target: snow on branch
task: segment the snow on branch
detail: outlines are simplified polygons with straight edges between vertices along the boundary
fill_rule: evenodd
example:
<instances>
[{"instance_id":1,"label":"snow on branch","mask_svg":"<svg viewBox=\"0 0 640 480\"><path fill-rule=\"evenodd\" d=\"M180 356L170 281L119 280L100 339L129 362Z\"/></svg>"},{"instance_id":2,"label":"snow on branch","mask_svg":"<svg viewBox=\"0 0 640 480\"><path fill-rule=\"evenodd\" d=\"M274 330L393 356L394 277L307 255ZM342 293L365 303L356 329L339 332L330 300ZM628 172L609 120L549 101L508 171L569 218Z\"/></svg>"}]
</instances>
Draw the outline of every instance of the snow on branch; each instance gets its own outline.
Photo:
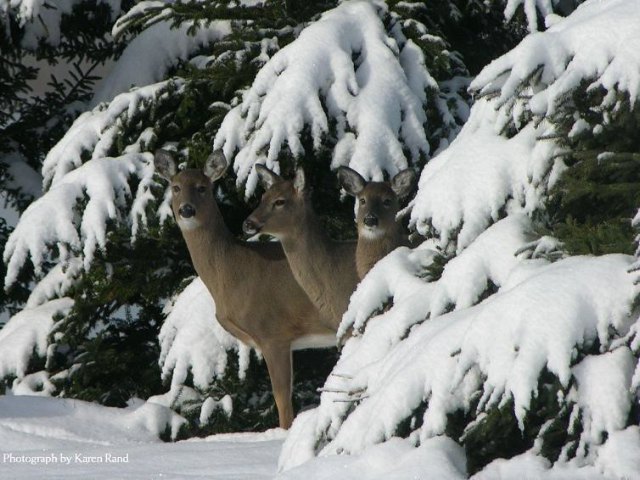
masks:
<instances>
[{"instance_id":1,"label":"snow on branch","mask_svg":"<svg viewBox=\"0 0 640 480\"><path fill-rule=\"evenodd\" d=\"M55 2L48 2L44 0L0 0L0 22L9 27L10 17L14 18L20 28L24 28L24 36L21 40L22 46L32 49L36 49L40 40L54 46L59 45L61 38L61 23L63 15L69 15L75 6L82 4L85 0L59 0ZM111 12L111 18L114 19L120 14L121 0L101 0L97 3L109 5ZM5 32L9 32L9 28L5 28ZM3 38L4 41L11 38Z\"/></svg>"},{"instance_id":2,"label":"snow on branch","mask_svg":"<svg viewBox=\"0 0 640 480\"><path fill-rule=\"evenodd\" d=\"M278 156L285 145L296 158L303 154L301 138L305 129L309 130L316 150L335 125L336 144L332 166L349 165L366 177L381 180L384 172L394 174L430 151L425 132L425 88L437 89L437 85L426 70L420 50L409 40L400 51L396 41L387 34L381 18L387 7L381 2L346 1L303 30L297 39L274 55L259 72L252 86L245 94L242 102L227 114L215 138L214 148L223 148L228 158L233 158L239 184L246 182L246 194L251 195L258 181L252 166L257 162L279 171ZM410 72L404 69L411 63Z\"/></svg>"},{"instance_id":3,"label":"snow on branch","mask_svg":"<svg viewBox=\"0 0 640 480\"><path fill-rule=\"evenodd\" d=\"M226 20L219 20L208 23L202 22L193 34L188 32L194 25L193 21L185 22L173 29L169 21L162 21L150 26L139 34L129 43L108 75L98 84L92 103L109 102L117 95L128 90L133 86L144 86L157 82L166 77L167 71L182 61L189 59L192 54L202 48L222 39L231 33L231 22ZM165 2L142 2L132 9L129 14L146 3L161 4ZM118 26L125 17L121 17L114 28L114 35Z\"/></svg>"},{"instance_id":4,"label":"snow on branch","mask_svg":"<svg viewBox=\"0 0 640 480\"><path fill-rule=\"evenodd\" d=\"M512 20L518 8L522 7L527 20L529 32L534 32L538 30L538 11L543 19L554 13L553 9L553 5L558 3L559 0L507 0L504 12L505 18L508 21Z\"/></svg>"},{"instance_id":5,"label":"snow on branch","mask_svg":"<svg viewBox=\"0 0 640 480\"><path fill-rule=\"evenodd\" d=\"M239 377L243 378L249 363L250 348L225 331L217 321L215 315L215 305L213 299L200 278L196 278L178 295L173 304L168 306L169 313L159 333L159 341L161 350L159 362L161 366L163 379L171 377L172 388L182 385L191 371L193 377L194 386L204 389L209 386L214 378L224 376L228 358L228 351L236 350L239 357Z\"/></svg>"},{"instance_id":6,"label":"snow on branch","mask_svg":"<svg viewBox=\"0 0 640 480\"><path fill-rule=\"evenodd\" d=\"M39 276L42 272L41 267L51 246L57 248L60 262L67 262L72 251L76 257L81 250L85 268L89 267L97 248L106 248L107 221L122 221L127 218L123 212L132 196L129 184L130 177L140 178L142 185L150 185L153 170L151 154L128 153L118 158L98 158L90 161L62 177L43 196L32 203L24 212L17 226L8 239L4 252L4 261L8 263L4 286L9 287L15 282L22 266L30 258ZM145 192L139 189L137 194L148 198ZM77 210L83 202L82 212Z\"/></svg>"},{"instance_id":7,"label":"snow on branch","mask_svg":"<svg viewBox=\"0 0 640 480\"><path fill-rule=\"evenodd\" d=\"M501 114L495 108L495 100L480 99L473 107L469 119L450 147L434 158L425 166L420 178L418 192L413 202L411 221L419 233L428 236L438 235L440 248L446 249L451 245L457 245L457 251L464 249L490 225L509 212L531 212L540 206L540 202L563 168L561 161L555 157L560 149L551 141L537 141L540 136L549 132L551 127L545 122L537 126L529 124L512 138L503 137L496 129Z\"/></svg>"},{"instance_id":8,"label":"snow on branch","mask_svg":"<svg viewBox=\"0 0 640 480\"><path fill-rule=\"evenodd\" d=\"M108 156L115 143L123 123L149 108L155 102L181 91L183 84L181 80L175 79L143 87L117 96L108 105L102 104L78 117L64 136L49 152L44 160L42 170L45 188L50 188L57 182L62 180L67 173L83 164L86 159L84 155L91 153L91 159L98 159Z\"/></svg>"},{"instance_id":9,"label":"snow on branch","mask_svg":"<svg viewBox=\"0 0 640 480\"><path fill-rule=\"evenodd\" d=\"M539 377L544 368L554 375L568 392L567 401L577 398L583 424L587 426L580 441L589 446L599 445L602 431L610 434L623 427L632 401L619 400L602 407L603 390L591 374L592 370L600 377L607 365L615 365L617 374L612 372L606 384L618 391L631 392L631 376L636 359L626 350L608 352L616 335L625 336L634 320L630 314L636 291L627 269L633 258L625 255L609 255L601 257L572 257L550 264L542 260L523 260L515 264L496 294L474 306L435 317L414 327L393 346L387 346L379 359L365 357L383 342L370 337L380 337L380 330L394 329L400 312L423 307L407 297L376 318L372 318L362 338L353 346L348 341L341 359L328 380L318 408L305 414L303 421L295 422L283 449L280 466L288 469L317 454L358 453L395 435L399 424L411 416L422 404L425 410L411 438L421 443L445 431L448 415L459 410L468 411L479 397L475 415L511 401L521 428L527 417L531 400L537 393ZM583 366L574 366L577 348L587 348L600 344L602 353L595 361L583 361ZM571 388L582 389L583 393L571 393ZM352 398L346 407L343 400ZM421 296L430 296L426 289Z\"/></svg>"},{"instance_id":10,"label":"snow on branch","mask_svg":"<svg viewBox=\"0 0 640 480\"><path fill-rule=\"evenodd\" d=\"M45 357L49 343L48 338L54 323L53 317L57 314L65 314L70 310L74 302L69 298L59 298L32 308L26 308L12 317L0 330L0 378L5 378L10 375L14 375L21 380L27 372L29 363L34 353L41 357Z\"/></svg>"},{"instance_id":11,"label":"snow on branch","mask_svg":"<svg viewBox=\"0 0 640 480\"><path fill-rule=\"evenodd\" d=\"M581 5L568 17L559 21L546 31L530 35L523 40L521 44L486 67L471 84L471 90L481 95L497 95L499 105L504 105L528 87L536 87L524 93L531 96L527 104L533 114L539 116L552 115L568 93L574 90L583 82L589 82L589 90L601 87L610 92L619 91L628 93L632 105L640 94L640 31L637 26L640 22L640 0L612 0L605 2L590 0ZM615 95L604 98L606 102L615 101Z\"/></svg>"}]
</instances>

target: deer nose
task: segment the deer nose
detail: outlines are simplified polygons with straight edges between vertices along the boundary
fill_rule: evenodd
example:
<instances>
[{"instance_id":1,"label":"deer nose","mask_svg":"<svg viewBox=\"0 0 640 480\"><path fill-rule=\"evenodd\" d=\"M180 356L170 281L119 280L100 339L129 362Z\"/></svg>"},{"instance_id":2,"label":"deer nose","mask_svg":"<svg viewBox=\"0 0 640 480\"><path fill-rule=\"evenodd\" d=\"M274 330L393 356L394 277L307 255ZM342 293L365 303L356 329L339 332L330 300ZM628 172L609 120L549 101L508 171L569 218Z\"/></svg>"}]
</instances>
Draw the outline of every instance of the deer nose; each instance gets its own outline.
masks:
<instances>
[{"instance_id":1,"label":"deer nose","mask_svg":"<svg viewBox=\"0 0 640 480\"><path fill-rule=\"evenodd\" d=\"M178 211L178 212L182 218L190 218L194 216L196 212L194 207L189 204L185 204L181 206L180 207Z\"/></svg>"},{"instance_id":2,"label":"deer nose","mask_svg":"<svg viewBox=\"0 0 640 480\"><path fill-rule=\"evenodd\" d=\"M371 214L369 214L364 217L363 222L366 226L370 227L374 227L378 225L378 218Z\"/></svg>"},{"instance_id":3,"label":"deer nose","mask_svg":"<svg viewBox=\"0 0 640 480\"><path fill-rule=\"evenodd\" d=\"M242 226L244 233L251 235L253 235L259 232L261 228L255 221L249 218L244 221Z\"/></svg>"}]
</instances>

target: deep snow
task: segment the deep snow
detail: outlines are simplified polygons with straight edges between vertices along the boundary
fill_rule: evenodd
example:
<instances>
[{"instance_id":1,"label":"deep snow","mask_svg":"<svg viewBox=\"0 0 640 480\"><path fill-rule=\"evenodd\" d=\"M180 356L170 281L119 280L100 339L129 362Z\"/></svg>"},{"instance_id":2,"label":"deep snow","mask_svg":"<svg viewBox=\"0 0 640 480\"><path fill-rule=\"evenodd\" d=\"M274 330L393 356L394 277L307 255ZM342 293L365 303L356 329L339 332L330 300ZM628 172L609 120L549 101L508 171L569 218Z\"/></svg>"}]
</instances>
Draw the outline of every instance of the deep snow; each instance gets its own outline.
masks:
<instances>
[{"instance_id":1,"label":"deep snow","mask_svg":"<svg viewBox=\"0 0 640 480\"><path fill-rule=\"evenodd\" d=\"M287 472L277 474L277 461L286 432L278 428L259 433L220 434L205 438L166 443L159 441L158 435L168 423L175 428L181 421L180 417L165 407L142 401L125 409L111 408L77 400L27 396L0 396L0 477L21 480L61 479L126 480L173 479L246 480L274 479L279 480L306 480L417 479L458 480L467 478L464 453L461 447L447 437L434 437L415 449L408 440L396 438L372 448L361 454L318 457ZM599 467L572 465L557 466L551 469L543 458L527 453L509 460L497 460L474 476L472 480L572 479L607 480L614 477L601 474L601 469L609 470L608 474L630 479L640 478L640 429L632 427L615 434L611 444L610 459Z\"/></svg>"}]
</instances>

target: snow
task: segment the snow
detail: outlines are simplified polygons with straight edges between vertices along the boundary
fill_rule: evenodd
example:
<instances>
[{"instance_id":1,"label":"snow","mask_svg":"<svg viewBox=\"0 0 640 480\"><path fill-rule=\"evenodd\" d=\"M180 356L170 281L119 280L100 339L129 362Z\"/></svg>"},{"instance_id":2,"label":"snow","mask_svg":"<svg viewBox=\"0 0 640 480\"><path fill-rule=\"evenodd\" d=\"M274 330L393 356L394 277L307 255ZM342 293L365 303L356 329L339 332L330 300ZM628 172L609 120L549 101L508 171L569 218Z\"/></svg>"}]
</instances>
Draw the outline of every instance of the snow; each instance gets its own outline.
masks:
<instances>
[{"instance_id":1,"label":"snow","mask_svg":"<svg viewBox=\"0 0 640 480\"><path fill-rule=\"evenodd\" d=\"M448 437L432 438L416 449L409 441L395 437L380 445L376 445L359 455L347 456L348 455L316 458L297 468L285 472L277 477L278 480L294 480L298 479L317 480L331 480L339 478L341 480L382 480L390 478L403 479L411 479L428 478L452 480L466 479L466 459L463 449Z\"/></svg>"},{"instance_id":2,"label":"snow","mask_svg":"<svg viewBox=\"0 0 640 480\"><path fill-rule=\"evenodd\" d=\"M80 4L83 0L57 0L53 6L44 0L0 0L0 21L6 25L10 16L14 17L20 27L24 29L24 36L21 40L21 45L25 48L35 50L40 40L57 47L61 40L61 22L63 16L70 14L74 6ZM121 0L101 0L97 3L107 4L111 10L111 18L114 19L120 12Z\"/></svg>"},{"instance_id":3,"label":"snow","mask_svg":"<svg viewBox=\"0 0 640 480\"><path fill-rule=\"evenodd\" d=\"M226 20L218 20L199 27L193 36L186 32L193 27L193 22L185 22L176 28L171 28L171 22L162 21L155 24L146 29L134 38L127 46L110 73L99 82L92 101L93 106L102 102L110 102L115 96L127 91L133 86L141 87L153 84L164 79L170 68L177 66L179 62L186 60L194 53L200 49L209 46L214 42L222 39L231 33L231 22ZM114 35L118 33L117 24L114 28ZM151 2L155 4L164 2Z\"/></svg>"},{"instance_id":4,"label":"snow","mask_svg":"<svg viewBox=\"0 0 640 480\"><path fill-rule=\"evenodd\" d=\"M5 477L19 480L64 479L83 479L108 480L119 478L146 480L151 478L178 479L186 478L231 480L260 479L292 480L365 479L370 480L424 478L436 478L440 480L461 480L467 478L464 450L452 440L444 436L428 439L417 448L408 440L395 437L360 454L319 457L295 469L276 474L276 460L287 433L279 429L256 433L223 434L168 443L161 442L158 437L168 425L174 432L184 420L167 408L145 402L122 409L106 407L77 400L22 396L0 396L0 473ZM507 460L497 459L471 478L475 480L512 480L548 478L554 480L606 480L639 478L640 434L638 427L631 427L614 433L599 451L598 467L567 464L550 466L548 461L529 452Z\"/></svg>"},{"instance_id":5,"label":"snow","mask_svg":"<svg viewBox=\"0 0 640 480\"><path fill-rule=\"evenodd\" d=\"M495 101L483 100L476 101L469 119L460 133L449 147L425 166L420 177L417 195L412 203L411 222L422 235L439 234L441 248L456 246L458 252L473 242L478 235L502 216L505 209L509 212L531 212L540 205L542 198L553 182L548 181L563 168L561 162L552 160L558 149L550 142L537 142L537 138L545 132L546 125L528 125L513 137L508 139L499 135L496 129L499 113L495 109Z\"/></svg>"},{"instance_id":6,"label":"snow","mask_svg":"<svg viewBox=\"0 0 640 480\"><path fill-rule=\"evenodd\" d=\"M45 158L42 169L45 188L50 188L65 177L65 175L83 164L83 155L91 151L91 159L98 159L106 157L115 144L119 130L118 122L134 116L138 113L147 109L149 102L167 97L173 87L179 91L182 87L182 82L178 80L169 80L145 86L117 96L107 105L99 105L92 110L84 113L77 118L61 140L51 149Z\"/></svg>"},{"instance_id":7,"label":"snow","mask_svg":"<svg viewBox=\"0 0 640 480\"><path fill-rule=\"evenodd\" d=\"M141 479L157 478L176 479L180 478L237 480L274 478L276 459L283 435L282 430L273 430L262 433L216 435L208 438L169 443L160 442L158 436L168 427L170 432L175 433L184 420L167 408L148 403L123 409L105 407L77 400L44 398L24 396L0 396L0 475L17 479L81 479L110 480L114 478ZM119 464L112 460L123 459Z\"/></svg>"},{"instance_id":8,"label":"snow","mask_svg":"<svg viewBox=\"0 0 640 480\"><path fill-rule=\"evenodd\" d=\"M640 33L637 28L640 17L640 0L614 0L606 1L590 0L581 5L567 18L557 22L546 31L529 35L516 48L494 61L481 72L471 84L471 89L482 94L497 93L499 104L506 104L523 85L528 88L529 78L540 68L539 78L534 76L533 81L540 82L529 101L531 111L537 116L553 114L567 92L577 87L582 80L591 82L590 88L603 87L608 91L616 90L628 93L633 104L640 93Z\"/></svg>"},{"instance_id":9,"label":"snow","mask_svg":"<svg viewBox=\"0 0 640 480\"><path fill-rule=\"evenodd\" d=\"M519 7L522 7L524 11L528 24L528 28L530 32L534 32L538 30L538 12L546 22L547 17L553 14L553 4L558 2L560 0L506 0L506 4L504 12L505 18L508 22L512 19Z\"/></svg>"},{"instance_id":10,"label":"snow","mask_svg":"<svg viewBox=\"0 0 640 480\"><path fill-rule=\"evenodd\" d=\"M128 181L131 174L143 179L153 175L152 158L150 154L126 154L117 158L99 158L86 163L67 174L50 188L48 192L31 204L23 213L19 223L8 239L4 252L4 260L8 263L4 286L11 286L15 281L21 268L28 258L33 262L37 274L42 274L41 266L47 255L51 245L57 246L60 261L64 262L68 260L71 253L78 255L81 249L85 270L90 264L97 248L106 248L106 225L108 220L121 220L118 210L124 207L131 194ZM81 215L76 212L76 203L83 199L87 202Z\"/></svg>"},{"instance_id":11,"label":"snow","mask_svg":"<svg viewBox=\"0 0 640 480\"><path fill-rule=\"evenodd\" d=\"M40 357L45 357L47 352L49 334L54 324L53 318L56 314L68 312L73 305L73 301L68 298L56 299L35 307L24 309L12 317L0 330L0 378L12 375L16 377L18 382L25 376L31 358L34 352Z\"/></svg>"},{"instance_id":12,"label":"snow","mask_svg":"<svg viewBox=\"0 0 640 480\"><path fill-rule=\"evenodd\" d=\"M184 383L190 371L193 376L194 386L206 389L215 377L224 377L228 353L234 350L239 357L239 377L243 378L249 363L250 348L225 331L216 320L214 301L200 278L195 278L166 309L167 316L162 326L159 336L161 350L160 359L163 380L171 377L171 388L175 389Z\"/></svg>"},{"instance_id":13,"label":"snow","mask_svg":"<svg viewBox=\"0 0 640 480\"><path fill-rule=\"evenodd\" d=\"M539 374L546 367L567 388L572 377L572 365L576 345L590 345L597 339L605 350L610 343L610 330L626 334L633 321L629 313L636 292L627 269L634 258L620 255L601 257L572 257L550 264L542 260L524 260L515 264L496 294L474 306L423 320L428 311L430 292L428 288L410 290L402 300L396 297L392 308L370 319L361 339L349 340L322 394L320 406L295 421L279 464L285 471L317 455L326 456L341 452L357 454L393 436L397 425L413 413L425 399L429 399L421 425L411 438L421 442L444 432L448 414L460 409L467 410L475 392L481 395L477 414L512 398L516 417L523 424L532 396L536 394ZM631 402L619 401L608 405L609 412L603 413L601 388L585 382L580 397L588 407L596 425L607 424L612 431L622 426L619 421L601 420L626 418ZM608 385L616 384L617 392L630 385L631 371L628 359L623 377L610 379ZM400 291L406 291L406 285L386 275ZM396 249L380 266L403 251Z\"/></svg>"},{"instance_id":14,"label":"snow","mask_svg":"<svg viewBox=\"0 0 640 480\"><path fill-rule=\"evenodd\" d=\"M637 362L630 350L625 346L612 351L595 356L588 356L572 369L577 382L577 388L573 392L577 406L581 411L584 428L578 449L588 449L590 444L601 444L603 438L621 430L625 427L633 399L631 391L631 380L635 366Z\"/></svg>"},{"instance_id":15,"label":"snow","mask_svg":"<svg viewBox=\"0 0 640 480\"><path fill-rule=\"evenodd\" d=\"M239 186L246 181L246 196L252 195L258 179L253 169L255 163L264 164L279 173L278 157L285 143L295 158L303 154L301 136L304 128L309 128L316 150L328 132L333 121L337 126L337 139L332 166L349 165L368 179L382 180L384 171L393 175L430 151L425 132L425 87L438 88L424 67L424 59L410 40L401 49L395 40L386 34L379 12L387 9L382 2L347 1L324 13L321 18L302 31L297 39L275 54L258 73L252 86L244 95L242 102L228 113L215 137L214 148L223 148L227 158L233 158ZM402 67L410 61L412 67L407 71ZM403 149L408 150L410 158L406 158Z\"/></svg>"}]
</instances>

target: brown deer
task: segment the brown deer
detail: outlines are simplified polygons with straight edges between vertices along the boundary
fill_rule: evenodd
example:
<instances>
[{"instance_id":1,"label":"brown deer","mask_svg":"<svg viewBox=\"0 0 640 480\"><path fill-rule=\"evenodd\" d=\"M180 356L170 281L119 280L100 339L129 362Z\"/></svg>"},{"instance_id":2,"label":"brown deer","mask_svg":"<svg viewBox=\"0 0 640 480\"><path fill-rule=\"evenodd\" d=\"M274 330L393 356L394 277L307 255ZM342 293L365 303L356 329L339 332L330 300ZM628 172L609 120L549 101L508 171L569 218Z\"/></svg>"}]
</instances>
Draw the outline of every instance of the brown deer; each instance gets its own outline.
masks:
<instances>
[{"instance_id":1,"label":"brown deer","mask_svg":"<svg viewBox=\"0 0 640 480\"><path fill-rule=\"evenodd\" d=\"M178 172L175 159L169 151L160 150L155 153L155 168L158 173L170 182L172 210L185 240L195 269L216 302L216 314L219 322L228 332L243 342L260 349L267 364L279 417L280 427L287 429L293 421L293 408L291 399L292 381L291 349L335 345L335 328L330 324L322 321L318 311L294 278L281 246L275 243L244 242L237 239L227 228L214 198L214 182L222 176L229 165L221 151L214 151L207 160L204 170L189 169Z\"/></svg>"},{"instance_id":2,"label":"brown deer","mask_svg":"<svg viewBox=\"0 0 640 480\"><path fill-rule=\"evenodd\" d=\"M248 234L267 233L277 238L281 243L295 278L321 313L325 322L330 322L333 327L337 328L348 305L350 297L358 282L355 260L356 242L340 242L330 239L325 232L317 216L312 209L308 192L305 191L305 175L300 167L296 172L295 179L291 181L285 180L264 166L257 163L255 168L261 182L266 190L257 209L244 221L243 230Z\"/></svg>"},{"instance_id":3,"label":"brown deer","mask_svg":"<svg viewBox=\"0 0 640 480\"><path fill-rule=\"evenodd\" d=\"M356 253L356 264L358 276L362 279L375 263L399 246L410 245L400 223L395 219L400 207L400 200L406 197L414 187L416 176L412 170L406 169L395 175L390 182L368 182L356 171L348 167L340 167L337 172L341 184L345 191L356 198L357 206L356 222L358 231L358 239Z\"/></svg>"}]
</instances>

